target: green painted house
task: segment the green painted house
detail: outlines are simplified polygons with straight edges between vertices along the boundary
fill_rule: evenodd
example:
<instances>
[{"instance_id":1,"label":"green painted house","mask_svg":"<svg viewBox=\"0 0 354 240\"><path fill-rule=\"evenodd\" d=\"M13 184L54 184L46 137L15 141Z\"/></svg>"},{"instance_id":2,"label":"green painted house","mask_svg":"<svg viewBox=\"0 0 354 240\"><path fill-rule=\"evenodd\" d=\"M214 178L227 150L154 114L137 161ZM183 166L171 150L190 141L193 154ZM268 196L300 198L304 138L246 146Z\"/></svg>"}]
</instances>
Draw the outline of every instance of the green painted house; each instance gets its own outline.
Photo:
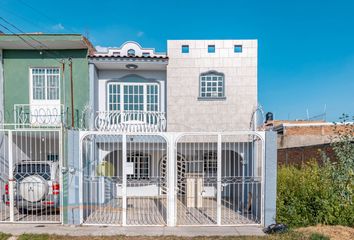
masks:
<instances>
[{"instance_id":1,"label":"green painted house","mask_svg":"<svg viewBox=\"0 0 354 240\"><path fill-rule=\"evenodd\" d=\"M94 49L89 41L81 35L75 34L26 34L22 35L0 35L0 58L1 62L0 69L0 92L2 93L0 101L1 121L8 124L25 125L47 125L51 126L63 124L69 127L79 127L80 120L88 103L89 93L88 61L87 56Z\"/></svg>"}]
</instances>

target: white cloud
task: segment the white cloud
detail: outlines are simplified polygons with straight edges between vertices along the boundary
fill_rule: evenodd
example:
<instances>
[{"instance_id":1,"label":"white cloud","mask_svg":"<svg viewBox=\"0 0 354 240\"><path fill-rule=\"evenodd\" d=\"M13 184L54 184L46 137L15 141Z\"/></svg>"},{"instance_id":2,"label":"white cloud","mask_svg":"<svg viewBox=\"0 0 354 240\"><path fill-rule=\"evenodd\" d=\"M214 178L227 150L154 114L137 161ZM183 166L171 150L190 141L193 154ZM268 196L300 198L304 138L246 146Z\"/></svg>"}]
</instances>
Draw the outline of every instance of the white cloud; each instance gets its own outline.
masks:
<instances>
[{"instance_id":1,"label":"white cloud","mask_svg":"<svg viewBox=\"0 0 354 240\"><path fill-rule=\"evenodd\" d=\"M60 23L53 25L52 28L53 30L58 31L64 30L66 28Z\"/></svg>"},{"instance_id":2,"label":"white cloud","mask_svg":"<svg viewBox=\"0 0 354 240\"><path fill-rule=\"evenodd\" d=\"M144 32L143 31L139 31L137 34L138 37L142 37L144 34Z\"/></svg>"},{"instance_id":3,"label":"white cloud","mask_svg":"<svg viewBox=\"0 0 354 240\"><path fill-rule=\"evenodd\" d=\"M98 45L99 46L95 46L96 51L99 52L105 53L108 52L108 48L107 47L103 47Z\"/></svg>"}]
</instances>

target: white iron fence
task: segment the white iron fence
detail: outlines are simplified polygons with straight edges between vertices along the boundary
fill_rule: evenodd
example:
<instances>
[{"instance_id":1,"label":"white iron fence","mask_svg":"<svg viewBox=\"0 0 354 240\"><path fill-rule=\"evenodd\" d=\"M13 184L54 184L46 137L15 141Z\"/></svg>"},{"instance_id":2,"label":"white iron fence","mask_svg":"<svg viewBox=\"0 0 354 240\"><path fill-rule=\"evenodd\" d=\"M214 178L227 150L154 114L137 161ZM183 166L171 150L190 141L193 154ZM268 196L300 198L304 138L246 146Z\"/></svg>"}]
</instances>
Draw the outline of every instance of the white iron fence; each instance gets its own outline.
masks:
<instances>
[{"instance_id":1,"label":"white iron fence","mask_svg":"<svg viewBox=\"0 0 354 240\"><path fill-rule=\"evenodd\" d=\"M127 110L125 111L98 111L95 120L95 126L97 130L102 131L128 132L162 132L166 130L167 120L164 112L150 111L145 111Z\"/></svg>"},{"instance_id":2,"label":"white iron fence","mask_svg":"<svg viewBox=\"0 0 354 240\"><path fill-rule=\"evenodd\" d=\"M59 127L64 124L66 120L65 118L66 116L64 108L64 105L60 104L54 105L46 105L24 104L14 104L14 122L17 128L32 127L37 127L39 128L44 126L47 127Z\"/></svg>"},{"instance_id":3,"label":"white iron fence","mask_svg":"<svg viewBox=\"0 0 354 240\"><path fill-rule=\"evenodd\" d=\"M259 225L263 223L263 206L264 134L257 132L215 133L139 133L123 134L108 132L83 132L80 151L83 174L83 182L80 193L83 204L81 215L81 224L122 225L234 225L255 224Z\"/></svg>"},{"instance_id":4,"label":"white iron fence","mask_svg":"<svg viewBox=\"0 0 354 240\"><path fill-rule=\"evenodd\" d=\"M57 129L53 130L49 129L32 129L20 130L0 130L0 194L1 198L0 209L0 222L16 222L53 223L61 222L61 210L62 202L61 189L62 185L61 168L61 155L62 150L61 139L61 130Z\"/></svg>"},{"instance_id":5,"label":"white iron fence","mask_svg":"<svg viewBox=\"0 0 354 240\"><path fill-rule=\"evenodd\" d=\"M82 214L84 223L89 224L143 225L165 225L167 218L166 203L167 205L166 192L162 192L163 186L166 186L166 176L161 176L160 165L160 160L167 155L167 143L165 138L159 135L130 135L108 134L95 134L87 134L82 140L83 180L83 209Z\"/></svg>"}]
</instances>

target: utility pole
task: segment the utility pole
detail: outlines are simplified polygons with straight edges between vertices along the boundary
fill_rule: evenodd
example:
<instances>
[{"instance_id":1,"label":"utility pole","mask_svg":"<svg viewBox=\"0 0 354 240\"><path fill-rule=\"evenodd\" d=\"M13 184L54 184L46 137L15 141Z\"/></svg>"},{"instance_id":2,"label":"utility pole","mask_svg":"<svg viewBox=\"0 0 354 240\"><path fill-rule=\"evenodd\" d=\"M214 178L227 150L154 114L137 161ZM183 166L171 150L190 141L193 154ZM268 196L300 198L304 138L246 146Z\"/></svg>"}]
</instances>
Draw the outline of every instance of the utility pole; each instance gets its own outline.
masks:
<instances>
[{"instance_id":1,"label":"utility pole","mask_svg":"<svg viewBox=\"0 0 354 240\"><path fill-rule=\"evenodd\" d=\"M71 127L74 128L75 126L75 125L74 118L75 120L74 114L75 110L74 112L74 92L73 87L74 89L73 82L73 73L72 58L69 58L70 76L70 83L71 99Z\"/></svg>"}]
</instances>

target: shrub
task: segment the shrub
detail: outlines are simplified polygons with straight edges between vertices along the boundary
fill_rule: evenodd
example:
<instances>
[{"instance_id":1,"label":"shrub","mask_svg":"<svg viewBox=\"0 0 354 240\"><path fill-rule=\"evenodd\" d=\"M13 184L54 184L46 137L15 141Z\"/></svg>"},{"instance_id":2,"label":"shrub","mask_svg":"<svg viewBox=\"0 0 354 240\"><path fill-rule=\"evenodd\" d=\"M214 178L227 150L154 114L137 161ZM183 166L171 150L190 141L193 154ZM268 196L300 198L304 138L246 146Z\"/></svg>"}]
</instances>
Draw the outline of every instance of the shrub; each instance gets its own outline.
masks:
<instances>
[{"instance_id":1,"label":"shrub","mask_svg":"<svg viewBox=\"0 0 354 240\"><path fill-rule=\"evenodd\" d=\"M312 235L311 233L310 240L330 240L330 238L321 234L316 233L313 233Z\"/></svg>"},{"instance_id":2,"label":"shrub","mask_svg":"<svg viewBox=\"0 0 354 240\"><path fill-rule=\"evenodd\" d=\"M332 141L331 146L335 152L336 161L331 160L323 153L323 164L319 165L315 160L309 162L298 167L292 166L281 166L278 170L277 222L288 224L291 227L296 227L320 224L341 225L354 226L354 201L353 203L354 190L354 125L347 122L347 116L344 116L342 126L346 127L339 128L335 125L334 130L336 134Z\"/></svg>"}]
</instances>

